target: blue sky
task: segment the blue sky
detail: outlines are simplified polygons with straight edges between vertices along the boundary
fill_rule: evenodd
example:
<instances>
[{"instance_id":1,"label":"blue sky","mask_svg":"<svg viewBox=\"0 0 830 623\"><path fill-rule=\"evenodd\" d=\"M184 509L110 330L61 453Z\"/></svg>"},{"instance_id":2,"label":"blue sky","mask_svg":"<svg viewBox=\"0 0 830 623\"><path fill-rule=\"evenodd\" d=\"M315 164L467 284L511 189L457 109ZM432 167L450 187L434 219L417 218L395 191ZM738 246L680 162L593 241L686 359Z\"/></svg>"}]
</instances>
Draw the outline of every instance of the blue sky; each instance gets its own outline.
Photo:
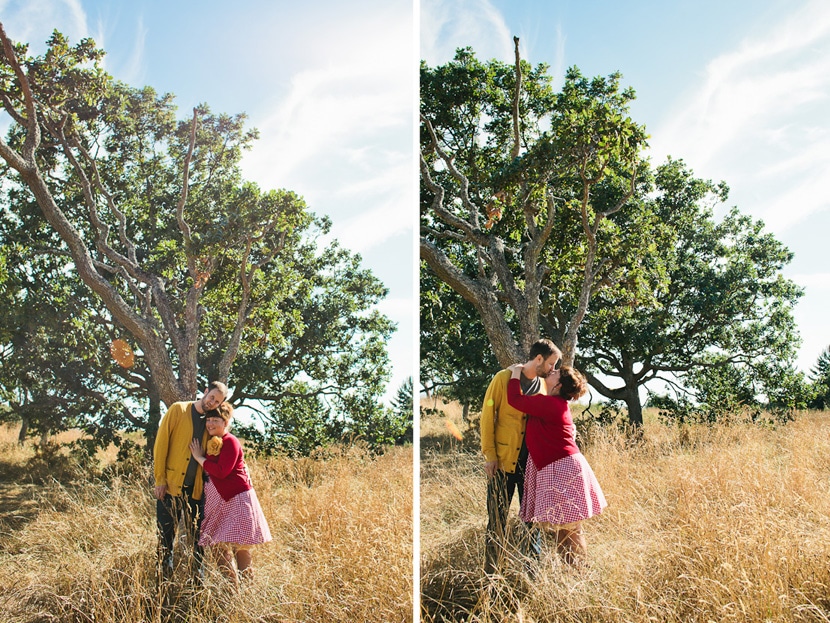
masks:
<instances>
[{"instance_id":1,"label":"blue sky","mask_svg":"<svg viewBox=\"0 0 830 623\"><path fill-rule=\"evenodd\" d=\"M150 85L158 91L175 93L181 118L196 104L206 102L215 112L248 113L250 126L259 128L261 136L243 162L243 174L264 188L288 188L303 196L312 211L333 218L332 236L363 257L364 263L391 291L379 308L399 326L388 347L393 366L387 397L392 396L406 377L415 375L415 255L414 236L416 184L413 162L414 113L417 73L417 43L412 0L358 0L345 3L329 0L306 3L248 0L232 3L215 0L132 0L123 3L104 0L0 0L0 17L10 38L31 43L31 51L40 52L55 27L75 41L90 36L106 51L105 68L117 78L134 86Z\"/></svg>"},{"instance_id":2,"label":"blue sky","mask_svg":"<svg viewBox=\"0 0 830 623\"><path fill-rule=\"evenodd\" d=\"M513 62L513 35L520 37L521 56L533 64L548 63L556 84L561 84L565 68L576 65L588 77L621 71L624 85L633 87L638 95L631 109L633 119L647 126L652 163L664 162L667 155L685 160L699 177L725 181L731 189L728 202L715 213L722 214L732 205L760 220L796 255L785 274L807 290L794 311L803 341L796 364L807 373L830 342L830 263L827 237L830 230L830 196L825 185L830 178L830 3L823 0L636 1L472 0L420 0L420 56L432 66L449 61L458 47L471 46L480 57Z\"/></svg>"}]
</instances>

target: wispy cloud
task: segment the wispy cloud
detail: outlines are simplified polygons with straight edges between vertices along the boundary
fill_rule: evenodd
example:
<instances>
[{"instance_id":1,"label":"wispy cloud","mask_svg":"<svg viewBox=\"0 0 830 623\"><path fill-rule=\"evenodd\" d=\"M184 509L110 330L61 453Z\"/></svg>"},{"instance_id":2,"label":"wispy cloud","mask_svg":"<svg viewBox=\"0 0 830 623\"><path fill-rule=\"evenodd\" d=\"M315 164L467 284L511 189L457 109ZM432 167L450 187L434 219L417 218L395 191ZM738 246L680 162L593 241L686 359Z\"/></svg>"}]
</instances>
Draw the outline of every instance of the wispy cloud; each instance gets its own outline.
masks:
<instances>
[{"instance_id":1,"label":"wispy cloud","mask_svg":"<svg viewBox=\"0 0 830 623\"><path fill-rule=\"evenodd\" d=\"M363 252L395 236L408 226L415 203L414 169L412 165L413 108L416 98L414 79L415 63L414 46L400 45L403 38L412 39L411 20L392 15L380 15L367 24L364 15L360 24L341 24L342 32L371 33L371 37L352 36L343 53L335 57L314 59L291 77L286 93L275 94L273 106L252 114L252 124L260 129L261 139L243 160L245 174L267 188L288 187L305 196L313 212L329 214L334 222L332 235L348 248Z\"/></svg>"},{"instance_id":2,"label":"wispy cloud","mask_svg":"<svg viewBox=\"0 0 830 623\"><path fill-rule=\"evenodd\" d=\"M780 232L816 212L830 207L821 183L830 172L830 154L826 142L828 131L826 110L830 101L830 6L825 2L808 2L785 18L744 40L735 49L709 62L703 80L682 97L682 104L666 114L665 121L652 131L652 151L657 161L669 154L684 158L698 175L723 179L735 190L734 198L753 199L752 205L741 205L763 219L773 231Z\"/></svg>"},{"instance_id":3,"label":"wispy cloud","mask_svg":"<svg viewBox=\"0 0 830 623\"><path fill-rule=\"evenodd\" d=\"M144 84L146 75L146 64L145 59L146 41L148 34L148 30L145 24L143 16L139 15L134 27L135 31L135 36L131 50L125 61L119 68L118 74L121 79L129 84Z\"/></svg>"},{"instance_id":4,"label":"wispy cloud","mask_svg":"<svg viewBox=\"0 0 830 623\"><path fill-rule=\"evenodd\" d=\"M470 46L476 51L478 57L483 59L494 58L510 60L513 56L512 35L503 16L489 0L421 0L420 57L432 66L446 62L453 57L456 48Z\"/></svg>"},{"instance_id":5,"label":"wispy cloud","mask_svg":"<svg viewBox=\"0 0 830 623\"><path fill-rule=\"evenodd\" d=\"M0 0L0 15L7 33L13 40L30 43L30 53L38 54L46 50L45 42L56 28L73 41L90 36L87 17L80 0Z\"/></svg>"}]
</instances>

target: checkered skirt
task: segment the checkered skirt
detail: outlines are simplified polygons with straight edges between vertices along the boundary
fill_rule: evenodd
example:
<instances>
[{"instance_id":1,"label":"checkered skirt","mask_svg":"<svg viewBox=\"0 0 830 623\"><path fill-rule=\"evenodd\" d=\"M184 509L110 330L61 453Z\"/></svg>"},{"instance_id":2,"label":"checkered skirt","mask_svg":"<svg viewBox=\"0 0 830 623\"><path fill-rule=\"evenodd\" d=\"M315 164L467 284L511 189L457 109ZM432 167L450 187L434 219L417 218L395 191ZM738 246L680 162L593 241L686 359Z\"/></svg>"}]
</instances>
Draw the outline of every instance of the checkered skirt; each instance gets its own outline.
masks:
<instances>
[{"instance_id":1,"label":"checkered skirt","mask_svg":"<svg viewBox=\"0 0 830 623\"><path fill-rule=\"evenodd\" d=\"M526 522L545 522L560 525L584 520L600 513L608 505L592 469L581 452L559 459L538 471L531 457L528 459L524 479L524 494L521 503L520 516Z\"/></svg>"},{"instance_id":2,"label":"checkered skirt","mask_svg":"<svg viewBox=\"0 0 830 623\"><path fill-rule=\"evenodd\" d=\"M240 545L254 545L264 543L272 540L271 534L254 489L239 493L228 501L224 500L218 492L212 482L208 481L205 486L204 518L201 525L200 545L207 546L219 543L230 543Z\"/></svg>"}]
</instances>

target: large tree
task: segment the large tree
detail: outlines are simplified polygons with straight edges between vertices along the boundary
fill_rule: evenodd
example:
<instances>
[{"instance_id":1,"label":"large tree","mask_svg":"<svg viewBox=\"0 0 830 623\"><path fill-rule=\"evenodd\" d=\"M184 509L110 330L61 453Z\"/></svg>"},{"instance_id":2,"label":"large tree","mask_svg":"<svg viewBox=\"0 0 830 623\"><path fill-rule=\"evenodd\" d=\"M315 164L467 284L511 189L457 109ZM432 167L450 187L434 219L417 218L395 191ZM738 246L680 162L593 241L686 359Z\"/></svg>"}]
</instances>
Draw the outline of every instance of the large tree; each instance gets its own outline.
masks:
<instances>
[{"instance_id":1,"label":"large tree","mask_svg":"<svg viewBox=\"0 0 830 623\"><path fill-rule=\"evenodd\" d=\"M540 337L541 327L562 346L565 362L573 362L579 329L591 297L605 287L637 287L638 272L630 270L609 217L625 208L636 192L646 166L640 156L645 144L645 130L628 116L628 106L635 94L620 87L620 75L587 79L574 67L567 72L562 90L554 93L546 65L533 68L520 59L517 39L514 65L497 61L479 62L470 48L458 50L453 61L440 67L421 66L421 221L420 254L430 271L471 304L479 316L495 356L503 367L524 357L531 343Z\"/></svg>"},{"instance_id":2,"label":"large tree","mask_svg":"<svg viewBox=\"0 0 830 623\"><path fill-rule=\"evenodd\" d=\"M338 417L375 417L388 369L385 343L394 326L372 308L387 292L377 279L359 266L360 258L332 244L320 251L315 241L331 227L329 221L312 216L300 196L287 190L266 191L242 179L239 167L242 151L250 148L258 133L245 129L245 116L214 115L205 104L196 107L188 120L177 120L173 97L119 83L99 67L103 53L88 38L73 46L55 31L43 56L29 57L26 45L11 43L1 25L0 98L12 124L7 138L0 143L9 222L21 228L34 221L49 223L39 234L43 252L56 258L54 271L85 284L85 302L95 319L80 313L77 322L98 323L107 337L119 337L132 344L136 354L128 390L157 404L193 398L208 379L229 380L236 390L235 403L256 403L268 417L287 396L338 410ZM152 411L143 424L153 429Z\"/></svg>"},{"instance_id":3,"label":"large tree","mask_svg":"<svg viewBox=\"0 0 830 623\"><path fill-rule=\"evenodd\" d=\"M792 309L802 291L780 273L793 255L758 222L734 209L718 220L713 215L713 204L727 200L727 187L695 178L682 161L670 160L655 171L655 190L637 208L646 214L640 222L651 221L652 247L630 247L654 285L655 296L645 305L610 288L598 294L583 328L578 364L587 371L591 385L606 398L625 401L631 423L643 423L639 389L654 378L700 390L713 383L719 369L730 368L747 379L747 397L775 391L771 383L780 382L799 344Z\"/></svg>"}]
</instances>

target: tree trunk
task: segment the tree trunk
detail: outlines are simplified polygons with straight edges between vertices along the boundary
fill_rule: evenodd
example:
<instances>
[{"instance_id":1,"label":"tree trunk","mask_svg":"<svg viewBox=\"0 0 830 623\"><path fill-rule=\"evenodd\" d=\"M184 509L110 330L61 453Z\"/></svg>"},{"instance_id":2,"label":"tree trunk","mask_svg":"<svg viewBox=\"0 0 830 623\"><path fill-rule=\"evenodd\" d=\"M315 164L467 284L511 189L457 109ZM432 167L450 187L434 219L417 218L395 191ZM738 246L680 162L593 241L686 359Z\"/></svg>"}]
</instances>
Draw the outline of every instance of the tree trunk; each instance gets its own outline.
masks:
<instances>
[{"instance_id":1,"label":"tree trunk","mask_svg":"<svg viewBox=\"0 0 830 623\"><path fill-rule=\"evenodd\" d=\"M466 275L449 261L445 254L434 244L422 237L420 244L420 255L438 277L476 307L495 356L501 366L506 367L520 361L527 353L522 353L505 318L505 314L491 287L482 284L478 281ZM528 325L539 327L538 318ZM520 342L524 342L524 336L520 336Z\"/></svg>"},{"instance_id":2,"label":"tree trunk","mask_svg":"<svg viewBox=\"0 0 830 623\"><path fill-rule=\"evenodd\" d=\"M638 390L639 388L636 384L632 387L626 386L623 399L627 405L629 423L636 428L641 428L643 424L643 416L642 407Z\"/></svg>"},{"instance_id":3,"label":"tree trunk","mask_svg":"<svg viewBox=\"0 0 830 623\"><path fill-rule=\"evenodd\" d=\"M641 429L643 422L642 406L639 395L639 386L632 370L625 370L622 375L625 385L618 388L609 388L600 380L589 372L582 371L591 387L604 397L613 400L621 400L625 402L627 407L629 423L636 429Z\"/></svg>"},{"instance_id":4,"label":"tree trunk","mask_svg":"<svg viewBox=\"0 0 830 623\"><path fill-rule=\"evenodd\" d=\"M29 424L29 417L24 415L21 419L21 427L18 436L18 444L21 445L24 443L28 432Z\"/></svg>"},{"instance_id":5,"label":"tree trunk","mask_svg":"<svg viewBox=\"0 0 830 623\"><path fill-rule=\"evenodd\" d=\"M148 385L148 417L147 424L145 428L145 438L147 442L146 449L146 455L151 458L161 416L160 404L161 400L158 391L153 382L152 376Z\"/></svg>"}]
</instances>

